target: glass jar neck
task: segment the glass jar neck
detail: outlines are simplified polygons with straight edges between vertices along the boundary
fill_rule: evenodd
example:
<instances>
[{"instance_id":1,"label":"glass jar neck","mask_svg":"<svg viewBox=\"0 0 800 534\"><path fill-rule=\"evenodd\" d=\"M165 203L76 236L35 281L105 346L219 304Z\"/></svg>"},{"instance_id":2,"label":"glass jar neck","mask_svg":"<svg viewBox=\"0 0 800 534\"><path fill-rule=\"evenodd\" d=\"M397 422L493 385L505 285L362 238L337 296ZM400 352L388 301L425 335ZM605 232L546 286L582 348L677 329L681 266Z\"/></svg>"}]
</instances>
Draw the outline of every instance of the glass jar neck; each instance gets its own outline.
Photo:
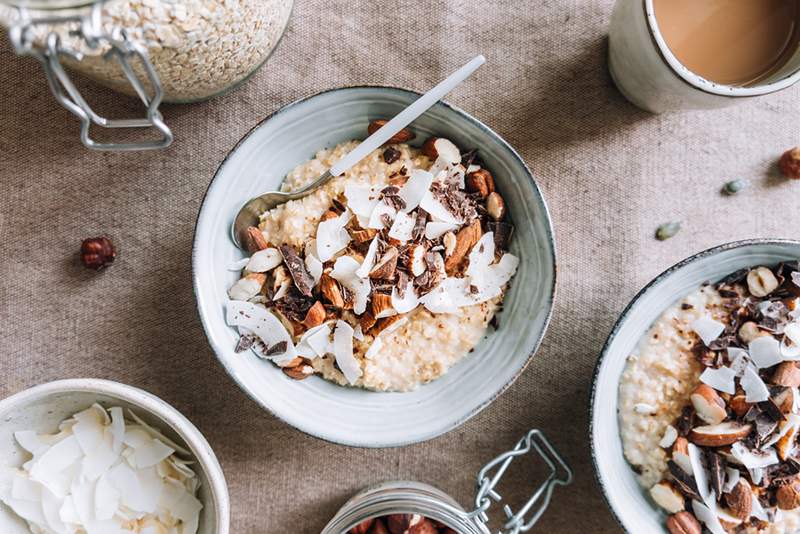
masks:
<instances>
[{"instance_id":1,"label":"glass jar neck","mask_svg":"<svg viewBox=\"0 0 800 534\"><path fill-rule=\"evenodd\" d=\"M98 3L101 3L105 0L0 0L0 4L3 4L15 7L46 11L51 11L82 8Z\"/></svg>"}]
</instances>

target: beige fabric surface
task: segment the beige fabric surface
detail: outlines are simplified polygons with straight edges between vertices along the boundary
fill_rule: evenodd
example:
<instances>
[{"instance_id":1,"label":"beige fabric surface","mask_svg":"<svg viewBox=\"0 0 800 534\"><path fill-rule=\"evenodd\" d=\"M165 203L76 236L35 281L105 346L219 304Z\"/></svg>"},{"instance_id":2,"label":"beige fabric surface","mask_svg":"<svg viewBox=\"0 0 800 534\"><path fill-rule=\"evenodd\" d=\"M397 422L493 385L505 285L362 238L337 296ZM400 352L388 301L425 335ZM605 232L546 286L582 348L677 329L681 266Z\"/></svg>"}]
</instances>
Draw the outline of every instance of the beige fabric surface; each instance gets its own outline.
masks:
<instances>
[{"instance_id":1,"label":"beige fabric surface","mask_svg":"<svg viewBox=\"0 0 800 534\"><path fill-rule=\"evenodd\" d=\"M200 428L216 451L230 484L233 533L317 533L350 495L366 486L386 479L414 479L438 485L469 507L476 471L532 427L542 428L573 465L577 480L568 490L559 490L536 532L618 532L593 477L588 444L588 404L593 365L611 326L629 299L658 272L692 253L726 241L759 236L800 237L800 185L780 178L774 162L783 150L800 142L800 87L721 111L653 116L635 109L612 87L606 65L606 31L612 0L448 1L298 0L287 34L269 64L234 94L198 105L167 107L164 112L177 137L169 151L136 154L87 152L77 141L77 122L51 100L37 64L15 57L6 42L0 49L0 393L4 396L52 379L92 376L113 379L145 388L176 406ZM299 433L263 411L234 385L208 347L195 310L190 278L190 253L194 221L206 186L226 153L259 119L297 98L342 85L383 84L426 90L477 51L485 54L489 62L447 98L496 130L518 149L536 174L551 209L558 242L558 296L552 323L541 350L517 383L487 409L455 431L427 443L393 450L362 450L333 445ZM79 267L75 255L83 237L108 232L119 246L118 262L100 276ZM513 502L521 503L539 472L529 461L503 487ZM656 225L671 219L684 221L684 231L666 243L652 239ZM752 185L736 197L719 196L721 184L733 178L746 178ZM105 90L92 91L102 103L116 100Z\"/></svg>"}]
</instances>

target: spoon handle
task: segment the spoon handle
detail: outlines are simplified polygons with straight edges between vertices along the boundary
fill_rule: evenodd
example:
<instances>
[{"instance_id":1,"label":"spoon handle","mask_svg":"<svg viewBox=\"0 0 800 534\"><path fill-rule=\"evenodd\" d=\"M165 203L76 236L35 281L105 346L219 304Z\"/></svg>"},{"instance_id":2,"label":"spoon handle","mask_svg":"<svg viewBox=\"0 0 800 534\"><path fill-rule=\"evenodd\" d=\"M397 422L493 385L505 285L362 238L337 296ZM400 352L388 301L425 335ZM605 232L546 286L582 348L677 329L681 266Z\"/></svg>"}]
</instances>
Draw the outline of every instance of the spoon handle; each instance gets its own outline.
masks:
<instances>
[{"instance_id":1,"label":"spoon handle","mask_svg":"<svg viewBox=\"0 0 800 534\"><path fill-rule=\"evenodd\" d=\"M431 107L476 70L485 62L484 56L478 55L457 71L441 82L422 96L361 143L354 149L333 165L329 171L331 176L339 176L387 141L398 132L407 126Z\"/></svg>"}]
</instances>

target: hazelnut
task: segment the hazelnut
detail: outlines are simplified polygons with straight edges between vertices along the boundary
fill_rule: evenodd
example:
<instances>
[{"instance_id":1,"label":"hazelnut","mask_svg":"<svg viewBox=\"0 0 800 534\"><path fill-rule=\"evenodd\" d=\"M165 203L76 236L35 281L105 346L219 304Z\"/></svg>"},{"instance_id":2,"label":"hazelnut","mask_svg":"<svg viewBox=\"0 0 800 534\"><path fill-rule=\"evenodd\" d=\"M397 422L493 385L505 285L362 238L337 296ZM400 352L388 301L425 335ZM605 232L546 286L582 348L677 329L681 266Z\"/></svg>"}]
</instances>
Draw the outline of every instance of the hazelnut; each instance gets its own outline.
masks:
<instances>
[{"instance_id":1,"label":"hazelnut","mask_svg":"<svg viewBox=\"0 0 800 534\"><path fill-rule=\"evenodd\" d=\"M672 515L667 519L666 524L667 528L671 534L701 534L702 530L701 525L691 512L682 511Z\"/></svg>"},{"instance_id":2,"label":"hazelnut","mask_svg":"<svg viewBox=\"0 0 800 534\"><path fill-rule=\"evenodd\" d=\"M780 159L779 164L782 173L787 177L793 179L800 179L800 146L798 146L785 152Z\"/></svg>"},{"instance_id":3,"label":"hazelnut","mask_svg":"<svg viewBox=\"0 0 800 534\"><path fill-rule=\"evenodd\" d=\"M779 282L773 273L769 268L761 266L751 270L747 276L747 280L748 288L751 294L756 297L765 297L778 288Z\"/></svg>"},{"instance_id":4,"label":"hazelnut","mask_svg":"<svg viewBox=\"0 0 800 534\"><path fill-rule=\"evenodd\" d=\"M283 367L281 368L284 373L291 378L298 381L303 380L314 374L314 369L309 365L304 363L294 367Z\"/></svg>"},{"instance_id":5,"label":"hazelnut","mask_svg":"<svg viewBox=\"0 0 800 534\"><path fill-rule=\"evenodd\" d=\"M705 384L700 384L695 388L690 397L692 403L699 418L707 423L714 425L723 421L727 415L724 402L714 389Z\"/></svg>"},{"instance_id":6,"label":"hazelnut","mask_svg":"<svg viewBox=\"0 0 800 534\"><path fill-rule=\"evenodd\" d=\"M466 174L465 181L466 190L472 193L477 193L482 198L486 198L493 190L493 180L490 173L485 168ZM491 180L492 188L489 185Z\"/></svg>"},{"instance_id":7,"label":"hazelnut","mask_svg":"<svg viewBox=\"0 0 800 534\"><path fill-rule=\"evenodd\" d=\"M114 262L116 255L115 249L110 239L105 236L86 239L82 242L80 252L81 261L85 267L99 271L107 267Z\"/></svg>"},{"instance_id":8,"label":"hazelnut","mask_svg":"<svg viewBox=\"0 0 800 534\"><path fill-rule=\"evenodd\" d=\"M487 212L492 219L499 221L504 218L506 211L505 203L502 197L496 192L492 192L487 196L486 204Z\"/></svg>"},{"instance_id":9,"label":"hazelnut","mask_svg":"<svg viewBox=\"0 0 800 534\"><path fill-rule=\"evenodd\" d=\"M795 479L779 486L776 492L776 499L778 508L785 510L792 510L800 506L800 481Z\"/></svg>"},{"instance_id":10,"label":"hazelnut","mask_svg":"<svg viewBox=\"0 0 800 534\"><path fill-rule=\"evenodd\" d=\"M742 324L739 329L738 334L739 339L744 343L748 344L757 338L765 334L760 330L755 322L749 321Z\"/></svg>"},{"instance_id":11,"label":"hazelnut","mask_svg":"<svg viewBox=\"0 0 800 534\"><path fill-rule=\"evenodd\" d=\"M745 521L749 519L752 511L752 501L753 497L752 490L749 484L744 478L740 478L736 485L725 496L727 504L733 516Z\"/></svg>"},{"instance_id":12,"label":"hazelnut","mask_svg":"<svg viewBox=\"0 0 800 534\"><path fill-rule=\"evenodd\" d=\"M421 516L410 514L391 514L384 517L388 531L392 534L405 534L413 522L418 522L421 520Z\"/></svg>"},{"instance_id":13,"label":"hazelnut","mask_svg":"<svg viewBox=\"0 0 800 534\"><path fill-rule=\"evenodd\" d=\"M413 132L407 128L403 128L389 139L386 143L389 144L394 144L405 143L413 139L415 136ZM375 120L369 123L368 130L369 135L371 135L381 128L389 121L380 119L379 120Z\"/></svg>"}]
</instances>

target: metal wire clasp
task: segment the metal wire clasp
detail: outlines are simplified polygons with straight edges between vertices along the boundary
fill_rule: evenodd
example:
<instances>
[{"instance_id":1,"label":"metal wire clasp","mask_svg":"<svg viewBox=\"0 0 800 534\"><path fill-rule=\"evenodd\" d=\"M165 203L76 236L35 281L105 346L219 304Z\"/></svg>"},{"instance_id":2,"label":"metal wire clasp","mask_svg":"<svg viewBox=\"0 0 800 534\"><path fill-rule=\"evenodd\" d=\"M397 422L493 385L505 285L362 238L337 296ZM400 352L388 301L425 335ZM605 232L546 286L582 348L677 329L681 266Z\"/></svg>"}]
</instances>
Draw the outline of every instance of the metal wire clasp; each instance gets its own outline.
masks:
<instances>
[{"instance_id":1,"label":"metal wire clasp","mask_svg":"<svg viewBox=\"0 0 800 534\"><path fill-rule=\"evenodd\" d=\"M42 64L50 89L58 102L81 120L81 140L86 147L97 150L110 150L127 151L165 148L171 144L174 135L165 123L158 109L163 96L162 86L145 49L130 38L124 29L116 28L109 33L102 29L102 7L106 0L100 0L91 6L89 13L65 15L33 16L26 8L18 8L18 19L9 29L10 40L18 54L34 57ZM46 28L53 24L71 24L76 27L69 32L92 50L108 47L102 58L106 61L116 61L146 109L145 118L117 119L108 119L97 114L78 90L61 62L61 56L68 56L79 62L83 56L81 52L64 44L59 33L50 30L42 43L36 43L35 28L40 25ZM128 128L155 129L159 135L159 139L125 143L103 143L93 140L90 135L91 124L108 129ZM133 69L132 63L138 60L143 69L152 94L148 94L146 86Z\"/></svg>"},{"instance_id":2,"label":"metal wire clasp","mask_svg":"<svg viewBox=\"0 0 800 534\"><path fill-rule=\"evenodd\" d=\"M467 515L485 524L489 521L487 511L493 502L502 502L502 497L495 488L513 460L528 453L533 449L550 468L550 473L546 480L540 485L527 502L518 512L514 513L508 504L502 506L507 519L499 534L516 534L530 530L548 507L555 486L566 486L572 482L573 474L566 462L539 430L534 429L518 442L514 449L502 454L484 466L479 472L477 483L478 488L475 500L476 509ZM496 468L496 472L491 476L491 471Z\"/></svg>"}]
</instances>

